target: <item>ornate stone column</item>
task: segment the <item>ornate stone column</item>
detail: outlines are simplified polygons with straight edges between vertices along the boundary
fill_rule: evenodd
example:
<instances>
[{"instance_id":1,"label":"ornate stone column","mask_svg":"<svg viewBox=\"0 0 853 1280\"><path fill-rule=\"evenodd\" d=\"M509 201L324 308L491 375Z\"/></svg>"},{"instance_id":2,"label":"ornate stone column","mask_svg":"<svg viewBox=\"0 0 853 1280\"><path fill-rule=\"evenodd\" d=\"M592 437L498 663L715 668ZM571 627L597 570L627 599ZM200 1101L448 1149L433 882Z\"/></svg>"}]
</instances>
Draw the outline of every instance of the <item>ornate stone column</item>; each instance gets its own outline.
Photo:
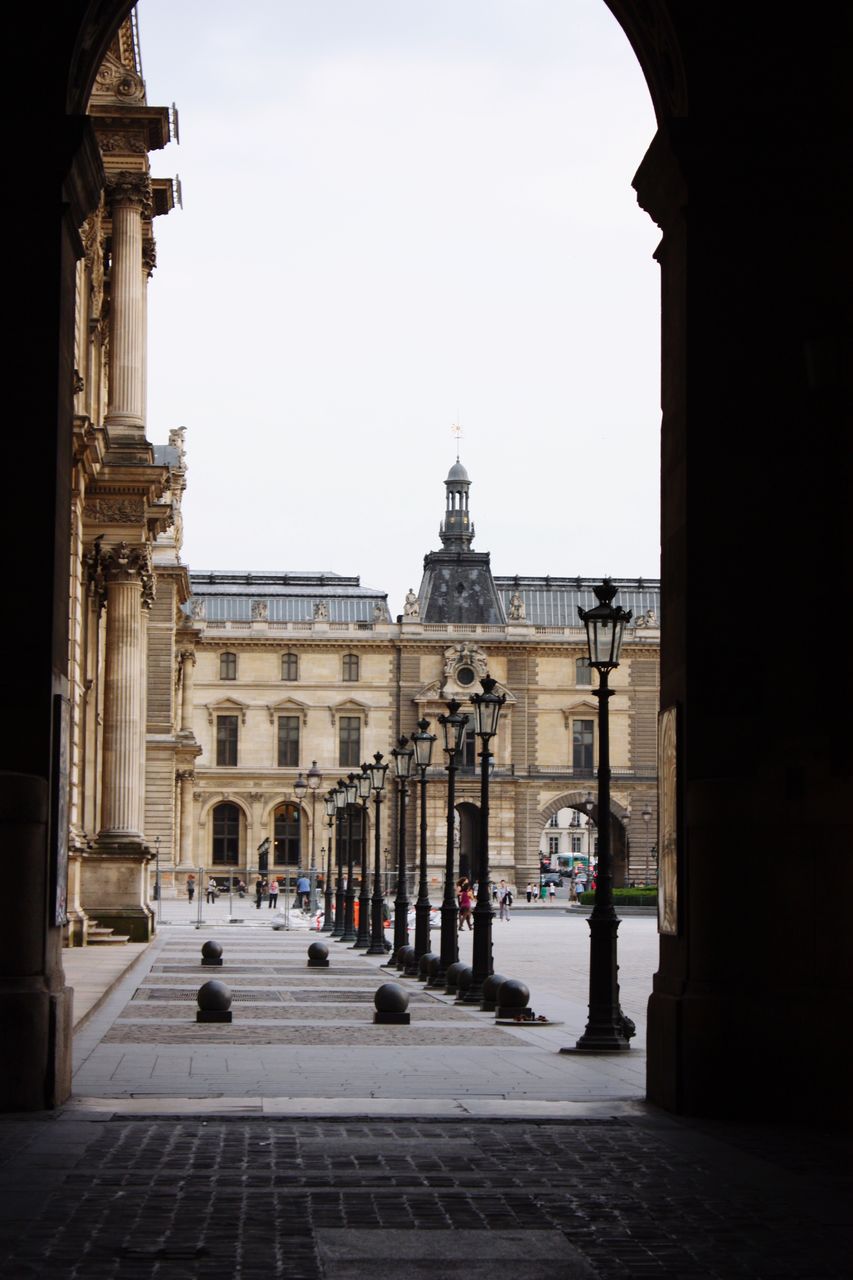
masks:
<instances>
[{"instance_id":1,"label":"ornate stone column","mask_svg":"<svg viewBox=\"0 0 853 1280\"><path fill-rule=\"evenodd\" d=\"M180 733L193 735L192 717L193 709L193 683L194 669L197 660L194 651L187 649L180 651L182 667L181 671L182 691L181 718Z\"/></svg>"},{"instance_id":2,"label":"ornate stone column","mask_svg":"<svg viewBox=\"0 0 853 1280\"><path fill-rule=\"evenodd\" d=\"M107 192L112 218L112 258L110 292L109 400L106 421L111 447L128 448L144 444L145 438L145 272L143 266L142 220L152 214L151 184L147 174L133 171L121 171L108 176Z\"/></svg>"},{"instance_id":3,"label":"ornate stone column","mask_svg":"<svg viewBox=\"0 0 853 1280\"><path fill-rule=\"evenodd\" d=\"M178 769L175 774L179 790L179 845L176 871L186 871L195 867L196 863L193 836L194 831L193 814L193 793L195 774L192 769Z\"/></svg>"},{"instance_id":4,"label":"ornate stone column","mask_svg":"<svg viewBox=\"0 0 853 1280\"><path fill-rule=\"evenodd\" d=\"M131 546L123 542L98 555L98 570L105 586L107 606L104 685L101 822L94 852L84 860L83 893L86 911L99 922L139 941L150 937L153 916L147 904L146 865L150 856L143 839L142 735L140 731L144 715L145 631L142 606L151 602L154 586L149 545Z\"/></svg>"}]
</instances>

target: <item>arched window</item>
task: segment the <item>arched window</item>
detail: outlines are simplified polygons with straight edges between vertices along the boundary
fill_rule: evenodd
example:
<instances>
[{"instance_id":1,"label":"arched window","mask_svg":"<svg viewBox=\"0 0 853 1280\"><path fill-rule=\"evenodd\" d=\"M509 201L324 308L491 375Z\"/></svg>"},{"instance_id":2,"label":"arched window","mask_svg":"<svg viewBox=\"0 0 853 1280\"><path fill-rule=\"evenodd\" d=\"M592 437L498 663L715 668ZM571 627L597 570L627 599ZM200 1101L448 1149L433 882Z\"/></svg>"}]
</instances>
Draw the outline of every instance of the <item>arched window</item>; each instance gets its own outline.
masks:
<instances>
[{"instance_id":1,"label":"arched window","mask_svg":"<svg viewBox=\"0 0 853 1280\"><path fill-rule=\"evenodd\" d=\"M342 670L342 677L344 681L358 681L359 677L359 657L355 654L345 654L343 657Z\"/></svg>"},{"instance_id":2,"label":"arched window","mask_svg":"<svg viewBox=\"0 0 853 1280\"><path fill-rule=\"evenodd\" d=\"M237 676L237 657L236 653L230 652L224 652L220 654L220 680L236 680Z\"/></svg>"},{"instance_id":3,"label":"arched window","mask_svg":"<svg viewBox=\"0 0 853 1280\"><path fill-rule=\"evenodd\" d=\"M213 812L212 861L214 865L236 865L239 861L240 837L240 811L237 805L230 803L223 803L216 806Z\"/></svg>"},{"instance_id":4,"label":"arched window","mask_svg":"<svg viewBox=\"0 0 853 1280\"><path fill-rule=\"evenodd\" d=\"M298 805L287 803L276 810L274 824L274 863L278 866L299 867L301 854L301 811Z\"/></svg>"},{"instance_id":5,"label":"arched window","mask_svg":"<svg viewBox=\"0 0 853 1280\"><path fill-rule=\"evenodd\" d=\"M294 681L298 680L298 655L290 652L282 655L281 662L281 680Z\"/></svg>"}]
</instances>

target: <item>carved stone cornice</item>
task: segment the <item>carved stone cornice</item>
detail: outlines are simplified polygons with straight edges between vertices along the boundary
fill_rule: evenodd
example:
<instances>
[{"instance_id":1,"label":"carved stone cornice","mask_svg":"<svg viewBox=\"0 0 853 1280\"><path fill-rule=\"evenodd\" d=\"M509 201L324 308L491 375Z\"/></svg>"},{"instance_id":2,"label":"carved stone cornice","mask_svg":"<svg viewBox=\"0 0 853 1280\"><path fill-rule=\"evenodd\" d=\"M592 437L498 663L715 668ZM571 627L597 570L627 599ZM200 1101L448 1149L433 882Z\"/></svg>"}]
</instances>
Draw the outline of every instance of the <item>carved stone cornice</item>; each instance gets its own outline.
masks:
<instances>
[{"instance_id":1,"label":"carved stone cornice","mask_svg":"<svg viewBox=\"0 0 853 1280\"><path fill-rule=\"evenodd\" d=\"M102 524L142 524L145 519L146 509L144 498L137 495L117 495L115 496L102 496L89 498L84 507L84 517L89 523L97 525Z\"/></svg>"},{"instance_id":2,"label":"carved stone cornice","mask_svg":"<svg viewBox=\"0 0 853 1280\"><path fill-rule=\"evenodd\" d=\"M145 272L148 277L152 275L156 267L156 242L152 239L144 239L142 247L142 265Z\"/></svg>"},{"instance_id":3,"label":"carved stone cornice","mask_svg":"<svg viewBox=\"0 0 853 1280\"><path fill-rule=\"evenodd\" d=\"M125 105L136 104L142 105L145 101L145 84L141 76L121 62L112 52L108 52L95 78L92 94L92 101L97 103L112 102Z\"/></svg>"},{"instance_id":4,"label":"carved stone cornice","mask_svg":"<svg viewBox=\"0 0 853 1280\"><path fill-rule=\"evenodd\" d=\"M106 186L106 196L111 209L121 206L138 207L143 217L151 218L153 210L153 202L150 177L147 173L129 170L121 170L107 175Z\"/></svg>"}]
</instances>

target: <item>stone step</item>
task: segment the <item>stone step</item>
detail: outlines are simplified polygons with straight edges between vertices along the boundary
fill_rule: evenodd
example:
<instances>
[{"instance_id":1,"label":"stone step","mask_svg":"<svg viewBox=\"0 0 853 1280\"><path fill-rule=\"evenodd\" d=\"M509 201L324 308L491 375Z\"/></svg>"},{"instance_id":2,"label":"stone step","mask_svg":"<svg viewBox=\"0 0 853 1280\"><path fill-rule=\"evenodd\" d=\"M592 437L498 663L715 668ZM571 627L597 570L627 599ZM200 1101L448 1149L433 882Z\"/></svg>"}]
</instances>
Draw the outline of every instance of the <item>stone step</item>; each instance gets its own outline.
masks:
<instances>
[{"instance_id":1,"label":"stone step","mask_svg":"<svg viewBox=\"0 0 853 1280\"><path fill-rule=\"evenodd\" d=\"M116 944L123 945L129 943L130 939L129 935L117 935L112 928L99 925L96 921L91 921L87 933L88 945L111 945Z\"/></svg>"}]
</instances>

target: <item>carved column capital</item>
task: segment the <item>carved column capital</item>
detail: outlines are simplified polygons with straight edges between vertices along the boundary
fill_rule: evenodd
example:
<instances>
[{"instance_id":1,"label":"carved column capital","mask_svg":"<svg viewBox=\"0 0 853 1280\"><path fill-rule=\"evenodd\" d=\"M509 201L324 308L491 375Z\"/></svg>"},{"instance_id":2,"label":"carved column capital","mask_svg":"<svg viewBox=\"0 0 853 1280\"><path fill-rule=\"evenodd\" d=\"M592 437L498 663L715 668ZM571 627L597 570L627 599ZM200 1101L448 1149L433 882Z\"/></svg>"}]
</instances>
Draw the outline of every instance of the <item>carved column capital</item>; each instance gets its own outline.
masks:
<instances>
[{"instance_id":1,"label":"carved column capital","mask_svg":"<svg viewBox=\"0 0 853 1280\"><path fill-rule=\"evenodd\" d=\"M143 240L142 251L142 263L145 274L150 278L156 266L156 242L152 239Z\"/></svg>"},{"instance_id":2,"label":"carved column capital","mask_svg":"<svg viewBox=\"0 0 853 1280\"><path fill-rule=\"evenodd\" d=\"M194 650L190 649L183 649L179 651L179 658L185 663L190 662L194 667L197 663L197 656Z\"/></svg>"},{"instance_id":3,"label":"carved column capital","mask_svg":"<svg viewBox=\"0 0 853 1280\"><path fill-rule=\"evenodd\" d=\"M143 172L122 170L107 175L106 184L106 195L111 211L121 206L138 208L143 217L150 218L153 212L153 204L151 184L149 175Z\"/></svg>"},{"instance_id":4,"label":"carved column capital","mask_svg":"<svg viewBox=\"0 0 853 1280\"><path fill-rule=\"evenodd\" d=\"M190 769L181 769L176 771L175 778L178 783L190 783L194 782L195 778L194 770Z\"/></svg>"},{"instance_id":5,"label":"carved column capital","mask_svg":"<svg viewBox=\"0 0 853 1280\"><path fill-rule=\"evenodd\" d=\"M149 608L155 599L155 581L152 566L151 544L138 544L133 546L123 541L100 552L100 564L105 583L140 581L143 607Z\"/></svg>"}]
</instances>

